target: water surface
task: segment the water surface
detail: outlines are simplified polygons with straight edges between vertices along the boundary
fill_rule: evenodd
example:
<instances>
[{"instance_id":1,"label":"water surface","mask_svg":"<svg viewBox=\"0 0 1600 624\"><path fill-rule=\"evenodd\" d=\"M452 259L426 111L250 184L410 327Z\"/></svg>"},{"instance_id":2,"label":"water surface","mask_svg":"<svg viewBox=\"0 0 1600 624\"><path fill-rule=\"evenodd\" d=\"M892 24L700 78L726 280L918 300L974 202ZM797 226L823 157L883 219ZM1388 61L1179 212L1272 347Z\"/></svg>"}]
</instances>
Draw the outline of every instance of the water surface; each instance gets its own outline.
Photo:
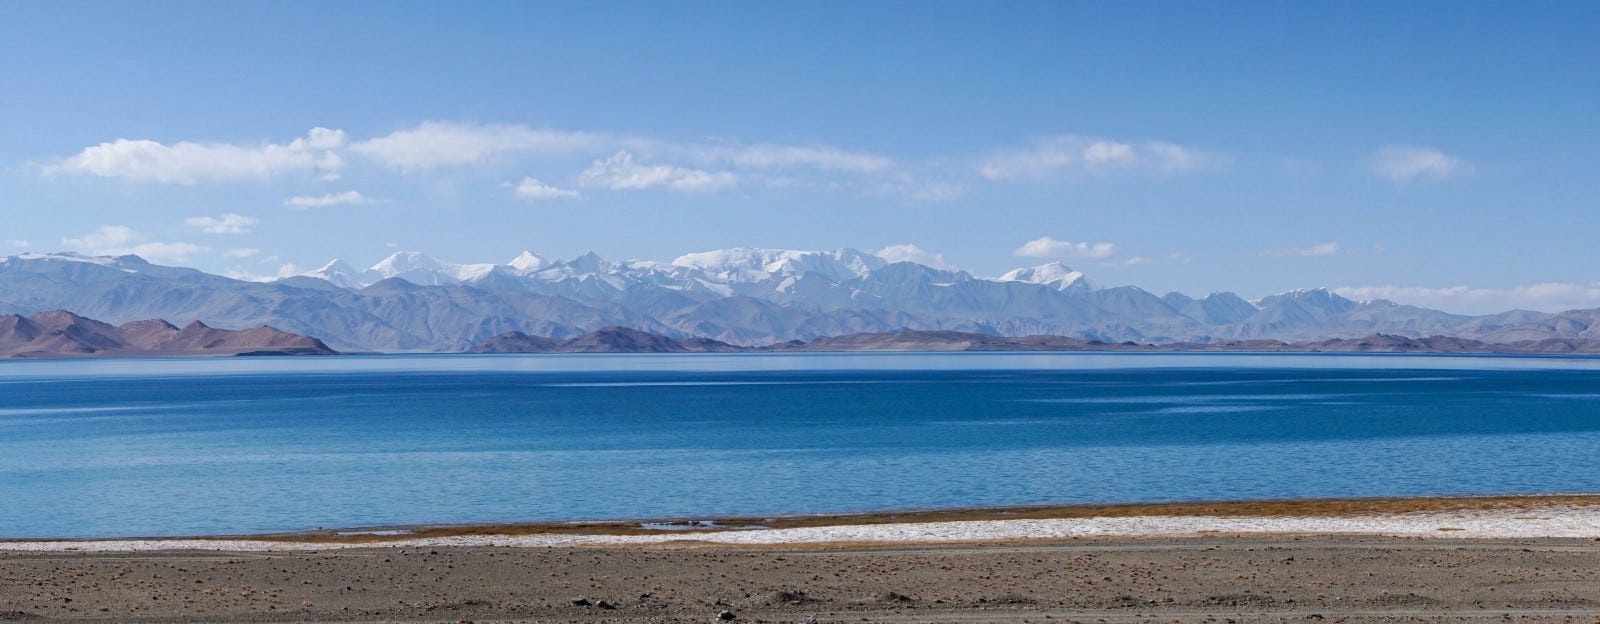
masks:
<instances>
[{"instance_id":1,"label":"water surface","mask_svg":"<svg viewBox=\"0 0 1600 624\"><path fill-rule=\"evenodd\" d=\"M1600 360L1577 358L1200 354L740 354L676 356L410 356L262 359L104 360L0 363L0 537L49 537L216 534L401 524L745 515L989 505L1304 497L1600 491Z\"/></svg>"}]
</instances>

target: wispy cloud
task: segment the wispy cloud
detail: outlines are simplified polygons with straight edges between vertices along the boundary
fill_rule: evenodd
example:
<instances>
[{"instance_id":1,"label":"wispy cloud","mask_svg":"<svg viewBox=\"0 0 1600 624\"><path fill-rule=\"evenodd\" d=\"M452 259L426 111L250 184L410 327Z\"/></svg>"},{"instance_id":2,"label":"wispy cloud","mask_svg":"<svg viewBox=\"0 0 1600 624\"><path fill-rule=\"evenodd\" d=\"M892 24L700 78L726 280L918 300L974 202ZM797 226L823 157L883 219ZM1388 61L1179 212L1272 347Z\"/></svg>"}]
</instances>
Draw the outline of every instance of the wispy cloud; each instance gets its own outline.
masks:
<instances>
[{"instance_id":1,"label":"wispy cloud","mask_svg":"<svg viewBox=\"0 0 1600 624\"><path fill-rule=\"evenodd\" d=\"M1334 255L1343 252L1343 247L1337 242L1326 242L1303 246L1266 250L1258 254L1264 256L1301 256L1306 257Z\"/></svg>"},{"instance_id":2,"label":"wispy cloud","mask_svg":"<svg viewBox=\"0 0 1600 624\"><path fill-rule=\"evenodd\" d=\"M1104 266L1115 268L1122 268L1148 265L1154 263L1153 259L1143 256L1133 256L1120 261L1104 263Z\"/></svg>"},{"instance_id":3,"label":"wispy cloud","mask_svg":"<svg viewBox=\"0 0 1600 624\"><path fill-rule=\"evenodd\" d=\"M953 268L945 259L942 254L927 251L914 244L899 244L897 245L890 245L875 251L874 254L890 262L912 262L936 268L945 269Z\"/></svg>"},{"instance_id":4,"label":"wispy cloud","mask_svg":"<svg viewBox=\"0 0 1600 624\"><path fill-rule=\"evenodd\" d=\"M675 146L667 151L682 150L703 165L751 169L786 169L809 168L827 171L870 173L888 170L897 164L894 160L884 156L823 145L790 145L766 143L744 146L704 145L687 145Z\"/></svg>"},{"instance_id":5,"label":"wispy cloud","mask_svg":"<svg viewBox=\"0 0 1600 624\"><path fill-rule=\"evenodd\" d=\"M914 175L909 173L894 173L880 177L882 181L877 186L877 192L897 196L919 202L943 202L952 201L961 197L969 191L965 184L935 177Z\"/></svg>"},{"instance_id":6,"label":"wispy cloud","mask_svg":"<svg viewBox=\"0 0 1600 624\"><path fill-rule=\"evenodd\" d=\"M72 249L94 255L116 256L134 254L151 261L162 262L183 262L195 255L208 251L206 247L184 242L163 242L151 241L145 236L127 226L107 225L80 237L62 239L63 244Z\"/></svg>"},{"instance_id":7,"label":"wispy cloud","mask_svg":"<svg viewBox=\"0 0 1600 624\"><path fill-rule=\"evenodd\" d=\"M1048 136L1023 147L995 150L985 155L932 155L909 159L821 143L742 142L720 139L685 141L624 134L542 128L520 123L498 124L434 120L359 140L340 130L319 127L288 143L223 143L185 140L170 144L146 139L119 139L96 145L42 168L46 175L74 173L127 180L187 185L247 180L301 172L332 180L354 166L364 175L386 171L391 174L452 176L439 186L455 187L463 179L458 171L500 172L509 164L539 166L533 185L513 182L514 197L531 200L574 198L578 187L624 191L710 192L734 187L774 190L794 189L892 196L915 202L945 202L964 197L978 180L1041 180L1126 174L1171 175L1225 168L1226 157L1193 147L1162 141L1126 141L1071 135ZM375 202L355 191L290 196L283 204L295 210Z\"/></svg>"},{"instance_id":8,"label":"wispy cloud","mask_svg":"<svg viewBox=\"0 0 1600 624\"><path fill-rule=\"evenodd\" d=\"M1013 256L1052 259L1103 259L1116 255L1116 244L1103 242L1098 243L1058 241L1046 235L1029 241L1013 251Z\"/></svg>"},{"instance_id":9,"label":"wispy cloud","mask_svg":"<svg viewBox=\"0 0 1600 624\"><path fill-rule=\"evenodd\" d=\"M378 201L364 195L358 191L349 190L341 192L312 196L296 196L285 199L283 205L292 209L299 210L346 205L360 205L376 203Z\"/></svg>"},{"instance_id":10,"label":"wispy cloud","mask_svg":"<svg viewBox=\"0 0 1600 624\"><path fill-rule=\"evenodd\" d=\"M589 133L542 129L516 124L489 125L430 120L408 130L402 130L354 144L352 150L389 166L408 171L487 162L510 154L534 152L557 153L590 152L603 149L615 142L612 138Z\"/></svg>"},{"instance_id":11,"label":"wispy cloud","mask_svg":"<svg viewBox=\"0 0 1600 624\"><path fill-rule=\"evenodd\" d=\"M259 219L232 213L227 213L216 217L208 216L198 216L185 219L185 225L200 229L203 233L214 234L243 234L251 232L253 227L261 223Z\"/></svg>"},{"instance_id":12,"label":"wispy cloud","mask_svg":"<svg viewBox=\"0 0 1600 624\"><path fill-rule=\"evenodd\" d=\"M19 239L10 239L5 241L5 245L9 247L21 249L27 248L31 246L30 241Z\"/></svg>"},{"instance_id":13,"label":"wispy cloud","mask_svg":"<svg viewBox=\"0 0 1600 624\"><path fill-rule=\"evenodd\" d=\"M1582 284L1551 282L1503 288L1488 288L1461 286L1439 288L1389 285L1373 286L1350 286L1335 288L1334 292L1348 298L1360 300L1385 299L1400 303L1471 314L1495 313L1515 309L1526 309L1549 312L1600 307L1600 283Z\"/></svg>"},{"instance_id":14,"label":"wispy cloud","mask_svg":"<svg viewBox=\"0 0 1600 624\"><path fill-rule=\"evenodd\" d=\"M608 158L596 161L579 176L580 185L606 188L612 190L637 190L661 188L685 192L710 192L733 186L737 183L737 176L731 172L721 171L715 172L663 164L643 164L635 162L633 155L626 151L621 151Z\"/></svg>"},{"instance_id":15,"label":"wispy cloud","mask_svg":"<svg viewBox=\"0 0 1600 624\"><path fill-rule=\"evenodd\" d=\"M259 253L259 249L249 248L234 248L224 252L224 256L231 258L247 258L255 256Z\"/></svg>"},{"instance_id":16,"label":"wispy cloud","mask_svg":"<svg viewBox=\"0 0 1600 624\"><path fill-rule=\"evenodd\" d=\"M43 168L46 175L69 173L147 182L189 185L207 181L261 178L283 173L311 172L326 178L337 177L345 162L335 151L345 143L343 131L318 127L287 144L270 143L249 145L181 141L170 145L150 140L132 140L121 138L86 148L77 154Z\"/></svg>"},{"instance_id":17,"label":"wispy cloud","mask_svg":"<svg viewBox=\"0 0 1600 624\"><path fill-rule=\"evenodd\" d=\"M563 199L577 199L581 194L574 190L555 187L532 177L525 177L514 185L507 183L508 186L512 186L516 195L521 198L532 201Z\"/></svg>"},{"instance_id":18,"label":"wispy cloud","mask_svg":"<svg viewBox=\"0 0 1600 624\"><path fill-rule=\"evenodd\" d=\"M1221 156L1194 148L1167 142L1154 141L1134 143L1072 135L1063 135L1039 139L1031 147L995 152L977 167L982 177L991 180L1042 179L1076 176L1104 176L1126 172L1177 174L1219 168L1227 162Z\"/></svg>"},{"instance_id":19,"label":"wispy cloud","mask_svg":"<svg viewBox=\"0 0 1600 624\"><path fill-rule=\"evenodd\" d=\"M1372 169L1375 174L1397 184L1409 184L1415 182L1439 181L1470 174L1473 168L1457 157L1446 154L1435 148L1414 146L1390 145L1379 150L1373 157Z\"/></svg>"}]
</instances>

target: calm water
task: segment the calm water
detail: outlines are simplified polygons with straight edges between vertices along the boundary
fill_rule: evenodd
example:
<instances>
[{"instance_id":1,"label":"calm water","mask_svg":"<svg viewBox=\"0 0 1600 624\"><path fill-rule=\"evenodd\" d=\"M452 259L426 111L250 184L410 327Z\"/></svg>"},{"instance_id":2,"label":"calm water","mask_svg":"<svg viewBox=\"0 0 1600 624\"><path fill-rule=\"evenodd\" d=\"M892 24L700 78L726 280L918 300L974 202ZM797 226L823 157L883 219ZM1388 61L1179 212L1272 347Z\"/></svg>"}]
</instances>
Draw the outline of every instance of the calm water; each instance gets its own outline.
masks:
<instances>
[{"instance_id":1,"label":"calm water","mask_svg":"<svg viewBox=\"0 0 1600 624\"><path fill-rule=\"evenodd\" d=\"M1150 354L856 354L852 355L550 356L416 356L267 359L122 360L0 363L0 537L171 535L254 532L393 524L761 514L1011 504L1470 493L1600 491L1600 362L1593 359Z\"/></svg>"}]
</instances>

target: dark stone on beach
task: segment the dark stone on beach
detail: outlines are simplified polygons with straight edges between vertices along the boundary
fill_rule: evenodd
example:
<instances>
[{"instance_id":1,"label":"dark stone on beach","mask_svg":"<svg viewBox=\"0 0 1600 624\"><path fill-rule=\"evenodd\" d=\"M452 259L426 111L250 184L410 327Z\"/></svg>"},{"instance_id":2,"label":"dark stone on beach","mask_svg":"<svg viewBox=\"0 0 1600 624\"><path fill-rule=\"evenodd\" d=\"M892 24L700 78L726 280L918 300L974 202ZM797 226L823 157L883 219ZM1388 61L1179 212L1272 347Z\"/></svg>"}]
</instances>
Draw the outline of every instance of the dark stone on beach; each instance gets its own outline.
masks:
<instances>
[{"instance_id":1,"label":"dark stone on beach","mask_svg":"<svg viewBox=\"0 0 1600 624\"><path fill-rule=\"evenodd\" d=\"M597 608L609 610L613 610L617 608L616 604L603 600L596 602L595 605Z\"/></svg>"},{"instance_id":2,"label":"dark stone on beach","mask_svg":"<svg viewBox=\"0 0 1600 624\"><path fill-rule=\"evenodd\" d=\"M736 620L738 616L731 611L725 610L720 612L717 616L719 620L726 621L731 621Z\"/></svg>"},{"instance_id":3,"label":"dark stone on beach","mask_svg":"<svg viewBox=\"0 0 1600 624\"><path fill-rule=\"evenodd\" d=\"M582 597L574 599L570 603L576 606L593 606L592 602L586 598Z\"/></svg>"},{"instance_id":4,"label":"dark stone on beach","mask_svg":"<svg viewBox=\"0 0 1600 624\"><path fill-rule=\"evenodd\" d=\"M767 604L776 605L797 605L805 603L808 599L806 593L802 590L789 590L787 591L778 591L771 594L767 600Z\"/></svg>"}]
</instances>

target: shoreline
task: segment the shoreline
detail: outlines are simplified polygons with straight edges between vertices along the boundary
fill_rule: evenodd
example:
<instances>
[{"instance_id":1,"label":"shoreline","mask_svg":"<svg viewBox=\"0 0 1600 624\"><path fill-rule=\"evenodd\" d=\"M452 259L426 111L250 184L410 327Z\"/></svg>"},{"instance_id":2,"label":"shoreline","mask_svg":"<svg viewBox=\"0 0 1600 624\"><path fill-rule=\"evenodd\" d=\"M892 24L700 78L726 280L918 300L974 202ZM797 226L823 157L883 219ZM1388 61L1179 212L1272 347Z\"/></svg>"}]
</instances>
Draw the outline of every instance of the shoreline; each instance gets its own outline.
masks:
<instances>
[{"instance_id":1,"label":"shoreline","mask_svg":"<svg viewBox=\"0 0 1600 624\"><path fill-rule=\"evenodd\" d=\"M190 550L271 551L305 551L367 547L505 546L526 547L705 545L793 546L825 544L933 544L1107 538L1268 535L1358 535L1437 538L1600 538L1600 494L1505 495L1225 501L989 507L753 517L709 517L592 521L378 526L277 533L170 537L0 539L0 552L112 552Z\"/></svg>"}]
</instances>

